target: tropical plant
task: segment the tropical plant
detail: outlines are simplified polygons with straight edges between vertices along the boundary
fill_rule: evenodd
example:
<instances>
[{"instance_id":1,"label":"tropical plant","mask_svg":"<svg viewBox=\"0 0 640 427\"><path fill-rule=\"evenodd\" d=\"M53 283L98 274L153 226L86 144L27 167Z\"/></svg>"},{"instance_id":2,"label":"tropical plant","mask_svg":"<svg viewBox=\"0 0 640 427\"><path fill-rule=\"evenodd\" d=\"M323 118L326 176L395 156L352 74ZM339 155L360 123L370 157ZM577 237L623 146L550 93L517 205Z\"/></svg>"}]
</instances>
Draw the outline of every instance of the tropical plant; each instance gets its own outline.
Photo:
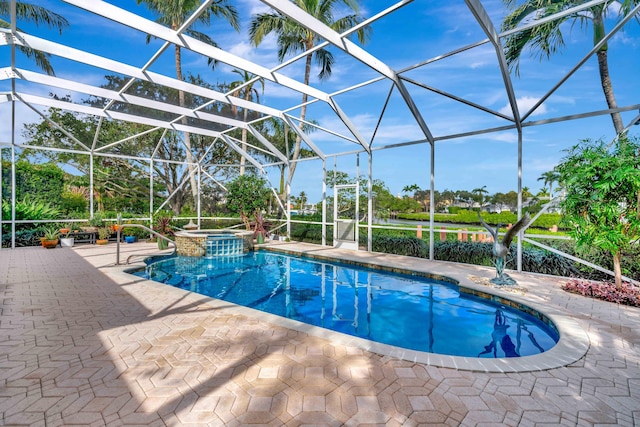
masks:
<instances>
[{"instance_id":1,"label":"tropical plant","mask_svg":"<svg viewBox=\"0 0 640 427\"><path fill-rule=\"evenodd\" d=\"M133 227L124 227L122 230L122 234L125 236L130 236L128 237L136 236L136 229Z\"/></svg>"},{"instance_id":2,"label":"tropical plant","mask_svg":"<svg viewBox=\"0 0 640 427\"><path fill-rule=\"evenodd\" d=\"M93 227L103 227L104 225L104 214L101 212L95 212L92 217L88 219L88 226Z\"/></svg>"},{"instance_id":3,"label":"tropical plant","mask_svg":"<svg viewBox=\"0 0 640 427\"><path fill-rule=\"evenodd\" d=\"M62 32L65 28L69 26L69 22L63 17L41 6L24 2L16 1L16 16L18 20L24 21L38 25L43 24L52 29L56 29ZM49 60L50 54L23 46L18 46L18 49L22 52L29 58L34 60L37 66L50 75L55 75L53 68ZM4 0L0 0L0 28L12 28L8 20L10 16L10 1Z\"/></svg>"},{"instance_id":4,"label":"tropical plant","mask_svg":"<svg viewBox=\"0 0 640 427\"><path fill-rule=\"evenodd\" d=\"M316 45L324 41L314 32L280 12L258 14L251 22L249 32L251 41L256 47L272 32L277 34L278 52L278 59L282 62L287 55L299 52L308 52L305 57L304 84L309 84L312 60L315 59L320 68L318 76L321 80L328 78L331 74L333 65L335 61L333 56L327 49L323 48L312 50ZM309 15L341 34L359 23L363 20L358 12L359 8L355 0L293 0L294 4ZM297 165L295 161L299 158L301 149L301 135L296 135L294 150L292 154L293 163L289 164L289 173L287 184L291 184ZM300 123L305 123L308 95L303 92L300 113ZM341 18L333 19L341 2L353 13L346 15ZM368 27L359 29L356 33L360 43L364 44L368 37Z\"/></svg>"},{"instance_id":5,"label":"tropical plant","mask_svg":"<svg viewBox=\"0 0 640 427\"><path fill-rule=\"evenodd\" d=\"M577 22L585 28L590 22L593 27L593 40L594 46L600 43L606 35L605 20L610 12L618 12L619 16L625 16L638 4L638 0L627 0L617 1L596 2L588 8L573 12L556 19L514 33L505 39L505 54L507 62L518 73L519 62L523 49L528 46L538 49L540 58L548 58L565 45L561 30L572 29L573 25L562 26L568 21ZM585 3L581 0L525 0L520 4L515 0L502 0L511 10L502 23L502 31L514 30L519 24L532 18L539 20L554 14L565 11ZM609 109L616 109L617 105L609 73L608 60L608 44L604 43L597 50L598 66L601 84ZM624 126L619 112L612 112L611 116L616 134L623 132Z\"/></svg>"},{"instance_id":6,"label":"tropical plant","mask_svg":"<svg viewBox=\"0 0 640 427\"><path fill-rule=\"evenodd\" d=\"M101 240L107 240L110 236L111 235L111 231L110 227L102 227L98 229L98 238Z\"/></svg>"},{"instance_id":7,"label":"tropical plant","mask_svg":"<svg viewBox=\"0 0 640 427\"><path fill-rule=\"evenodd\" d=\"M236 178L227 185L227 208L231 211L239 214L247 230L251 230L251 217L255 217L261 214L262 210L266 209L270 198L270 191L264 178L254 175L246 174Z\"/></svg>"},{"instance_id":8,"label":"tropical plant","mask_svg":"<svg viewBox=\"0 0 640 427\"><path fill-rule=\"evenodd\" d=\"M568 150L567 155L556 168L559 174L559 180L566 192L566 198L560 203L564 213L563 219L569 226L569 232L575 239L578 247L587 248L594 246L607 251L612 255L616 287L622 287L621 255L624 250L640 239L640 200L638 196L640 189L640 169L638 165L638 154L640 146L637 142L621 138L618 144L612 147L602 141L585 140Z\"/></svg>"},{"instance_id":9,"label":"tropical plant","mask_svg":"<svg viewBox=\"0 0 640 427\"><path fill-rule=\"evenodd\" d=\"M26 196L21 200L16 201L15 208L15 216L16 220L43 220L60 219L60 211L49 202L45 201L33 200L30 197ZM2 218L5 220L11 220L11 204L4 202L2 205Z\"/></svg>"},{"instance_id":10,"label":"tropical plant","mask_svg":"<svg viewBox=\"0 0 640 427\"><path fill-rule=\"evenodd\" d=\"M562 288L566 291L618 304L623 304L638 307L640 307L640 288L631 284L624 284L621 288L612 283L602 282L596 282L578 279L572 279L565 284Z\"/></svg>"},{"instance_id":11,"label":"tropical plant","mask_svg":"<svg viewBox=\"0 0 640 427\"><path fill-rule=\"evenodd\" d=\"M169 215L165 215L161 214L154 217L154 222L153 229L158 233L164 236L173 236L175 233L171 226L172 217Z\"/></svg>"},{"instance_id":12,"label":"tropical plant","mask_svg":"<svg viewBox=\"0 0 640 427\"><path fill-rule=\"evenodd\" d=\"M192 15L201 4L201 0L137 0L138 4L143 3L158 17L157 22L167 26L174 30L178 30ZM199 14L195 21L184 32L190 36L198 40L217 47L215 41L207 35L194 29L194 24L198 23L210 26L212 16L223 18L235 29L239 31L238 15L236 9L225 0L215 0ZM186 159L188 163L192 193L195 201L197 197L197 185L195 177L190 135L188 132L183 132L184 144L186 148ZM180 45L175 44L175 56L176 78L182 82L183 77ZM185 107L185 91L179 90L179 107ZM182 125L187 125L188 121L186 116L181 119ZM214 65L216 61L209 61L210 65ZM147 36L147 43L151 37Z\"/></svg>"},{"instance_id":13,"label":"tropical plant","mask_svg":"<svg viewBox=\"0 0 640 427\"><path fill-rule=\"evenodd\" d=\"M56 240L59 238L60 234L59 229L55 227L52 226L50 227L45 228L43 236L45 240Z\"/></svg>"}]
</instances>

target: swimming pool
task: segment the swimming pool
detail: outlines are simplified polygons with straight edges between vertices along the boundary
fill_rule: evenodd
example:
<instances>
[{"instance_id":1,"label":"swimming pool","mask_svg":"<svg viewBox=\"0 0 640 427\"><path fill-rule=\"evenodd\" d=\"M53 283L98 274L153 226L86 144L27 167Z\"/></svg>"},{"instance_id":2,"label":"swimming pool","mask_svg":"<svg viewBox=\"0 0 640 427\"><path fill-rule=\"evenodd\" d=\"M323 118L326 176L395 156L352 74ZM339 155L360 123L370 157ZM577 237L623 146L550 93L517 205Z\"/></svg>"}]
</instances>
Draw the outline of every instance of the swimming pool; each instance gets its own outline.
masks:
<instances>
[{"instance_id":1,"label":"swimming pool","mask_svg":"<svg viewBox=\"0 0 640 427\"><path fill-rule=\"evenodd\" d=\"M552 348L558 340L558 333L550 322L544 322L527 313L477 297L460 292L458 286L451 283L422 277L398 274L348 265L257 250L241 256L211 258L195 257L177 257L151 263L146 268L133 273L139 276L208 296L365 339L413 350L457 356L489 358L514 357L538 354Z\"/></svg>"}]
</instances>

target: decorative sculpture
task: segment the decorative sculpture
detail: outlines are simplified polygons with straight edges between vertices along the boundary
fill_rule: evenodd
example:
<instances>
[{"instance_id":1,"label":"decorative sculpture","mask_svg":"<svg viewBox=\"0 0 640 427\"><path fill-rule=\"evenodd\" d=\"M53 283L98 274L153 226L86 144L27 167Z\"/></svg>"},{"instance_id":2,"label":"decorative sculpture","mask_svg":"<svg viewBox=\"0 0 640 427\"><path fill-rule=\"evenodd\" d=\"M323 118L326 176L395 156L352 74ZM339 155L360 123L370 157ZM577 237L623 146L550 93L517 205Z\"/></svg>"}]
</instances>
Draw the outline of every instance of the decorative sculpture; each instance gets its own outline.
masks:
<instances>
[{"instance_id":1,"label":"decorative sculpture","mask_svg":"<svg viewBox=\"0 0 640 427\"><path fill-rule=\"evenodd\" d=\"M506 232L502 241L499 241L498 231L502 224L498 224L494 231L482 218L480 212L478 212L478 216L482 225L489 231L493 238L493 244L492 253L494 257L494 264L496 268L496 277L490 281L497 285L515 285L517 282L504 272L506 265L506 259L509 252L510 246L513 239L519 231L527 227L530 221L530 217L527 213Z\"/></svg>"}]
</instances>

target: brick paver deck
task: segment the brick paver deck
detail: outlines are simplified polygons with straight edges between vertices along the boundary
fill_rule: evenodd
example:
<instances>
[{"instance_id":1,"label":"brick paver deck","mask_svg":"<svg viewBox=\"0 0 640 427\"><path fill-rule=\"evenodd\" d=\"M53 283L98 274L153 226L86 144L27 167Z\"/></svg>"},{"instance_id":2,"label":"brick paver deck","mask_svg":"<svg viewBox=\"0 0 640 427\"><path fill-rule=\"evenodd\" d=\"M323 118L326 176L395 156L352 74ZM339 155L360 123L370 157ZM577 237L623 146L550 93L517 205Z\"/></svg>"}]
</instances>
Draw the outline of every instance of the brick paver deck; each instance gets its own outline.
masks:
<instances>
[{"instance_id":1,"label":"brick paver deck","mask_svg":"<svg viewBox=\"0 0 640 427\"><path fill-rule=\"evenodd\" d=\"M473 372L416 363L374 353L281 326L247 310L236 310L231 304L212 302L209 298L130 276L115 267L115 244L104 247L85 245L70 249L30 248L0 251L0 425L58 426L183 425L237 426L244 425L287 426L318 425L340 426L495 425L618 425L627 426L640 425L640 310L568 294L559 289L561 281L534 275L512 275L529 290L518 298L571 316L588 334L590 346L585 356L565 367L530 372L500 373ZM471 277L492 274L486 269L420 260L408 260L436 273ZM147 244L123 245L124 257L150 249ZM290 245L307 251L310 246ZM374 255L379 260L389 256Z\"/></svg>"}]
</instances>

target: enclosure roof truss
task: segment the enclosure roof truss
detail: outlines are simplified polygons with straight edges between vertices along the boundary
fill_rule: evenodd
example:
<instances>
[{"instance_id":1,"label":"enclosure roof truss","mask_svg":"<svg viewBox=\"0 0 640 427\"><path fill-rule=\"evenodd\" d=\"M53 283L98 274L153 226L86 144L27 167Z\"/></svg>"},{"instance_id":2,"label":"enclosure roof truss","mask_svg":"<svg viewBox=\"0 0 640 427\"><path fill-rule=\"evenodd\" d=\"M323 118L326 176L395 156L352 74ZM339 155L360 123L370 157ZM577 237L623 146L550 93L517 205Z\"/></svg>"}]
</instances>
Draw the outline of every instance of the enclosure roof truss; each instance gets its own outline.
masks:
<instances>
[{"instance_id":1,"label":"enclosure roof truss","mask_svg":"<svg viewBox=\"0 0 640 427\"><path fill-rule=\"evenodd\" d=\"M266 135L260 134L258 123L271 118L284 121L320 160L343 152L327 148L319 136L303 132L301 124L317 126L298 119L295 112L304 105L294 100L288 105L255 102L233 95L233 91L224 93L151 71L151 67L168 48L177 46L203 57L218 61L256 76L245 87L258 79L296 94L306 94L309 98L304 106L319 104L335 116L339 129L325 129L318 125L319 133L350 144L357 143L362 151L369 153L377 149L439 141L515 129L521 132L522 128L555 122L610 114L612 110L604 109L569 115L560 115L536 121L528 120L532 113L595 53L598 48L639 14L639 4L605 36L604 40L590 51L531 108L523 113L519 110L516 93L503 52L504 38L516 32L605 3L605 0L594 0L536 21L527 22L521 28L500 34L480 0L464 0L467 7L484 37L476 42L455 49L408 67L397 70L349 38L358 30L414 5L411 0L396 1L359 25L340 34L300 9L290 0L261 0L267 5L313 32L321 40L315 47L275 66L265 66L203 42L186 34L186 30L212 2L205 1L176 31L133 12L118 7L105 1L60 0L97 17L105 18L118 25L139 31L163 42L139 68L103 55L99 55L16 30L16 22L12 22L11 29L0 29L0 45L22 46L122 76L129 82L120 90L109 90L96 84L76 82L71 76L56 77L19 67L12 53L10 64L0 64L0 80L11 80L11 92L0 93L0 103L21 102L33 109L40 107L52 107L97 117L101 120L119 120L141 124L148 127L139 133L108 145L97 145L95 141L76 141L78 147L97 153L106 153L114 146L156 130L184 132L211 137L213 141L222 141L260 170L267 165L289 163L288 153L280 152ZM422 81L410 75L411 71L489 43L512 114L499 112L489 106ZM410 114L406 118L419 128L424 137L398 141L386 146L374 145L374 138L368 141L353 114L343 108L340 97L381 81L388 81L392 90L396 90ZM377 75L372 79L369 74L362 82L337 90L325 91L289 76L283 72L289 65L304 58L306 54L325 47L338 50ZM502 123L469 131L435 134L427 115L415 98L415 93L408 89L409 84L489 114ZM204 100L200 105L184 106L144 98L127 93L126 89L137 79L194 95ZM105 106L97 107L56 99L16 88L23 85L71 91L105 100ZM248 121L212 112L207 108L215 103L234 109L245 109L257 116ZM114 110L115 103L152 110L161 114L172 115L171 119L160 119ZM263 146L244 149L228 133L236 129L245 130ZM637 104L618 107L617 111L628 111L638 108ZM249 149L257 153L270 152L271 158L257 157ZM14 121L12 131L14 135L19 132ZM0 145L10 145L13 141L0 141ZM388 98L382 107L381 117L387 105ZM10 0L10 6L15 9L15 0ZM378 119L374 135L381 123ZM190 123L208 124L200 127ZM204 156L197 161L205 162Z\"/></svg>"}]
</instances>

